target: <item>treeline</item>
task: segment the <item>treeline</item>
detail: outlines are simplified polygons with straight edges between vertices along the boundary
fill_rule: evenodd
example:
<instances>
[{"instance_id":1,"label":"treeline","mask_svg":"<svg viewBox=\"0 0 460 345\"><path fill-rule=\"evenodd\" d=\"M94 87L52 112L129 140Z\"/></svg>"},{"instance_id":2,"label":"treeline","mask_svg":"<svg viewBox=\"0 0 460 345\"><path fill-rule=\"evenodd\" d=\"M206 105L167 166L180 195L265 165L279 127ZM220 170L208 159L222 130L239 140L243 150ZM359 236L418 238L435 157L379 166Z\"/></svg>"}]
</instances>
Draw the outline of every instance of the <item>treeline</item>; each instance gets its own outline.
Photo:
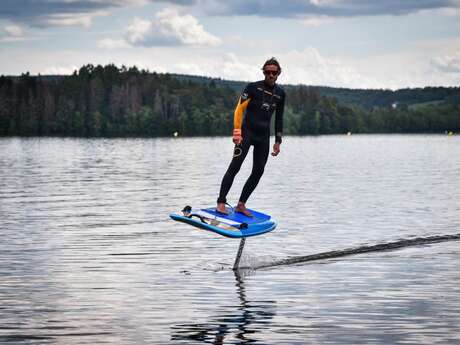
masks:
<instances>
[{"instance_id":1,"label":"treeline","mask_svg":"<svg viewBox=\"0 0 460 345\"><path fill-rule=\"evenodd\" d=\"M359 106L364 109L369 110L379 107L385 107L395 103L402 106L409 106L415 104L434 102L440 102L450 104L455 104L460 105L460 87L435 87L413 88L406 88L397 90L377 89L354 89L323 87L315 87L322 95L335 98L342 104Z\"/></svg>"},{"instance_id":2,"label":"treeline","mask_svg":"<svg viewBox=\"0 0 460 345\"><path fill-rule=\"evenodd\" d=\"M316 87L309 87L301 86L291 90L287 95L290 99L286 121L287 132L294 134L332 134L352 132L357 133L442 133L446 131L460 131L460 107L455 104L444 103L423 105L411 107L403 104L392 103L383 107L378 107L368 110L355 106L348 106L338 103L337 99L320 95Z\"/></svg>"},{"instance_id":3,"label":"treeline","mask_svg":"<svg viewBox=\"0 0 460 345\"><path fill-rule=\"evenodd\" d=\"M228 135L231 131L233 120L233 111L239 94L234 88L210 79L206 82L197 82L167 74L152 73L132 67L118 67L114 65L100 66L86 65L70 76L32 76L25 74L19 77L0 77L0 135L5 136L109 136L169 136L176 132L184 136ZM338 102L336 98L327 97L319 93L318 88L302 86L288 88L285 115L285 134L327 134L353 132L358 133L433 132L460 131L460 110L458 105L445 103L422 106L412 108L406 105L386 106L368 110L355 106L348 106Z\"/></svg>"},{"instance_id":4,"label":"treeline","mask_svg":"<svg viewBox=\"0 0 460 345\"><path fill-rule=\"evenodd\" d=\"M185 135L215 135L228 133L231 120L228 114L234 103L234 92L224 87L218 88L211 85L201 85L190 82L182 82L168 75L162 75L139 70L135 67L129 68L124 67L118 68L114 65L100 66L86 65L72 75L63 77L35 77L25 74L17 78L0 77L0 135L52 135L75 136L165 136L177 131Z\"/></svg>"}]
</instances>

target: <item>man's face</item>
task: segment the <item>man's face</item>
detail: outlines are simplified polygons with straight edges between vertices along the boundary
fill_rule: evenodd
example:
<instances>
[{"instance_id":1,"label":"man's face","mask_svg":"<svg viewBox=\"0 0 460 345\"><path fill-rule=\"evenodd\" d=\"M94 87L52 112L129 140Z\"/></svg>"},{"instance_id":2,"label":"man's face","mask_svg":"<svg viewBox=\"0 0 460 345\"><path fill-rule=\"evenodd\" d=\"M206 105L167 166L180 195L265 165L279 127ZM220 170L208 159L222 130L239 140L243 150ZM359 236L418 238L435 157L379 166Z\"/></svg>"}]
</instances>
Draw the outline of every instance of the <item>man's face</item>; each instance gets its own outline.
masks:
<instances>
[{"instance_id":1,"label":"man's face","mask_svg":"<svg viewBox=\"0 0 460 345\"><path fill-rule=\"evenodd\" d=\"M266 65L263 70L264 75L265 77L265 81L268 85L273 86L275 83L279 74L278 66L274 65Z\"/></svg>"}]
</instances>

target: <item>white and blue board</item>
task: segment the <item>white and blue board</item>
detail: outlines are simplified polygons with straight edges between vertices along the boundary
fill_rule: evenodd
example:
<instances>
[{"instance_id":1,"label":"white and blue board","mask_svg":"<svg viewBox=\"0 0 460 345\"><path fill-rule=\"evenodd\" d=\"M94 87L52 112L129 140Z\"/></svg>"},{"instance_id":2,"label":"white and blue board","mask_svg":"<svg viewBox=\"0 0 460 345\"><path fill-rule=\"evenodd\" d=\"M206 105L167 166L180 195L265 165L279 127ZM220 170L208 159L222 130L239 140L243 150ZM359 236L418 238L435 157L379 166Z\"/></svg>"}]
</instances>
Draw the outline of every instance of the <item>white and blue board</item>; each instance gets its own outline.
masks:
<instances>
[{"instance_id":1,"label":"white and blue board","mask_svg":"<svg viewBox=\"0 0 460 345\"><path fill-rule=\"evenodd\" d=\"M195 227L210 231L226 237L235 238L243 238L265 234L275 229L277 224L275 220L269 215L253 210L248 210L252 213L253 217L249 217L241 213L236 212L232 209L228 210L231 212L227 215L217 212L215 208L194 209L188 206L186 206L181 213L173 213L169 215L173 220L186 223Z\"/></svg>"}]
</instances>

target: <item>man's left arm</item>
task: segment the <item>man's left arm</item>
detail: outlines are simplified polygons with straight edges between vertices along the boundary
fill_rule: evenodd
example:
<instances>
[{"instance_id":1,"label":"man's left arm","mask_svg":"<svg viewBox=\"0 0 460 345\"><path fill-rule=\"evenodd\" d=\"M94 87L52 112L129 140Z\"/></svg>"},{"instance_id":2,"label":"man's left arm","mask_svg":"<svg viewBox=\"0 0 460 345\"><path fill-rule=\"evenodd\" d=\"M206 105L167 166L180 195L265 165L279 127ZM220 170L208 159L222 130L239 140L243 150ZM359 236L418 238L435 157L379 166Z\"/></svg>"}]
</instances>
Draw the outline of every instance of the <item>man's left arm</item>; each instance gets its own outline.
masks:
<instances>
[{"instance_id":1,"label":"man's left arm","mask_svg":"<svg viewBox=\"0 0 460 345\"><path fill-rule=\"evenodd\" d=\"M275 143L273 147L273 151L271 155L276 156L279 154L280 150L280 145L282 141L283 125L283 118L285 102L285 96L284 91L281 96L281 99L279 105L276 109L275 124Z\"/></svg>"}]
</instances>

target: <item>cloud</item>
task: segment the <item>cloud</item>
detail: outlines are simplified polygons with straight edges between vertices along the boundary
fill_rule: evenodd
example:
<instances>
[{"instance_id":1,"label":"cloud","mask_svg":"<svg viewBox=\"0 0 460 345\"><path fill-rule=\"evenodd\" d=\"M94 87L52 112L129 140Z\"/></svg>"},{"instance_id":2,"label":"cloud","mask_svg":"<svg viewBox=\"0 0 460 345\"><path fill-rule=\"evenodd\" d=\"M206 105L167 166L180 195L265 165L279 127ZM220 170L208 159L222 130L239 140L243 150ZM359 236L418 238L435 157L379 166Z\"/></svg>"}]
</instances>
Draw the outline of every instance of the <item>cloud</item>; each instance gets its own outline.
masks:
<instances>
[{"instance_id":1,"label":"cloud","mask_svg":"<svg viewBox=\"0 0 460 345\"><path fill-rule=\"evenodd\" d=\"M283 73L280 77L283 83L289 83L296 84L300 83L310 85L323 85L339 87L358 87L371 88L378 87L377 81L362 74L354 67L338 59L329 58L323 57L316 48L308 47L302 50L293 50L283 54L279 54L278 57L281 64L286 66Z\"/></svg>"},{"instance_id":2,"label":"cloud","mask_svg":"<svg viewBox=\"0 0 460 345\"><path fill-rule=\"evenodd\" d=\"M24 35L24 31L23 30L20 26L16 25L9 25L4 27L4 30L9 37L13 37L18 38L16 37L21 37Z\"/></svg>"},{"instance_id":3,"label":"cloud","mask_svg":"<svg viewBox=\"0 0 460 345\"><path fill-rule=\"evenodd\" d=\"M158 46L179 46L183 45L190 46L215 46L220 44L220 39L205 31L203 27L196 18L190 15L181 15L174 9L166 9L156 14L154 20L145 20L136 18L132 24L127 28L126 39L132 46L143 46L147 47Z\"/></svg>"},{"instance_id":4,"label":"cloud","mask_svg":"<svg viewBox=\"0 0 460 345\"><path fill-rule=\"evenodd\" d=\"M437 70L444 73L460 73L460 52L456 53L457 54L433 58L431 62L432 66Z\"/></svg>"},{"instance_id":5,"label":"cloud","mask_svg":"<svg viewBox=\"0 0 460 345\"><path fill-rule=\"evenodd\" d=\"M95 65L113 63L119 66L135 66L157 72L193 74L234 80L253 81L262 79L261 66L265 60L273 55L278 58L283 68L283 72L278 81L283 84L295 84L320 85L359 88L389 88L394 89L408 87L443 86L460 86L460 73L442 73L431 64L433 50L421 49L426 55L419 56L412 46L404 53L399 52L381 56L356 58L344 56L331 58L327 56L320 50L312 48L285 51L281 49L267 53L257 51L257 55L240 53L237 49L233 53L223 53L216 49L210 49L203 53L203 49L190 49L186 46L173 49L155 49L153 56L151 49L123 49L116 53L97 49L77 50L60 49L55 51L44 50L39 46L30 46L26 55L22 49L12 49L0 44L0 49L6 57L0 65L0 74L15 75L28 71L34 74L63 73L68 74L90 62ZM455 52L442 52L436 51L439 56L454 56ZM451 47L455 41L449 41L447 45Z\"/></svg>"},{"instance_id":6,"label":"cloud","mask_svg":"<svg viewBox=\"0 0 460 345\"><path fill-rule=\"evenodd\" d=\"M79 69L79 67L78 67L74 65L70 66L54 66L48 67L44 70L43 74L46 75L70 75L74 73L74 71L78 71Z\"/></svg>"},{"instance_id":7,"label":"cloud","mask_svg":"<svg viewBox=\"0 0 460 345\"><path fill-rule=\"evenodd\" d=\"M306 17L306 18L302 20L302 22L305 26L312 27L317 27L324 24L325 23L330 22L334 20L333 18L328 16L321 15L319 16L314 16Z\"/></svg>"},{"instance_id":8,"label":"cloud","mask_svg":"<svg viewBox=\"0 0 460 345\"><path fill-rule=\"evenodd\" d=\"M98 47L111 49L118 48L124 48L129 46L138 47L173 46L218 46L222 41L217 37L205 31L203 27L196 18L190 15L180 15L177 10L168 8L157 13L152 20L136 18L133 21L128 27L122 40L107 39L103 40L98 43Z\"/></svg>"},{"instance_id":9,"label":"cloud","mask_svg":"<svg viewBox=\"0 0 460 345\"><path fill-rule=\"evenodd\" d=\"M223 15L227 16L236 15L253 15L269 17L276 17L297 18L302 19L319 16L340 17L369 16L388 15L405 15L418 12L424 10L435 10L439 9L454 10L460 8L460 0L387 0L383 1L367 0L286 0L282 1L276 0L196 0L194 1L167 1L176 4L180 3L184 5L194 6L199 9L210 15Z\"/></svg>"},{"instance_id":10,"label":"cloud","mask_svg":"<svg viewBox=\"0 0 460 345\"><path fill-rule=\"evenodd\" d=\"M40 19L41 20L35 24L39 27L60 26L81 26L87 28L91 26L93 17L98 16L105 15L109 14L106 12L97 12L89 14L79 13L75 13L71 15L65 14L52 14Z\"/></svg>"},{"instance_id":11,"label":"cloud","mask_svg":"<svg viewBox=\"0 0 460 345\"><path fill-rule=\"evenodd\" d=\"M359 88L375 88L382 87L381 83L363 74L358 68L338 59L333 59L322 56L318 50L312 47L301 50L295 50L274 54L280 62L284 72L280 75L279 82L283 84L295 84L318 85ZM271 57L271 54L243 58L233 53L228 53L220 56L192 56L189 62L171 60L165 64L167 70L171 72L222 78L230 80L236 80L251 81L263 79L261 68L264 61Z\"/></svg>"},{"instance_id":12,"label":"cloud","mask_svg":"<svg viewBox=\"0 0 460 345\"><path fill-rule=\"evenodd\" d=\"M344 17L390 15L405 15L428 10L438 10L448 15L458 15L460 8L460 0L387 0L383 1L367 0L236 0L230 1L226 0L1 0L0 19L5 19L35 27L64 26L89 26L94 17L107 14L113 9L153 3L166 3L195 9L209 15L238 16L253 15L267 17L274 17L295 18L305 20L311 24L311 18L320 17Z\"/></svg>"},{"instance_id":13,"label":"cloud","mask_svg":"<svg viewBox=\"0 0 460 345\"><path fill-rule=\"evenodd\" d=\"M430 10L436 10L447 15L458 15L460 10L460 0L387 0L383 1L367 0L236 0L229 1L225 0L1 0L0 19L6 19L15 23L21 23L34 27L67 26L90 26L94 17L109 14L112 9L143 5L150 3L164 3L195 9L207 15L236 16L254 15L264 17L272 17L293 18L305 20L307 24L317 25L319 22L315 18L391 15L405 15Z\"/></svg>"},{"instance_id":14,"label":"cloud","mask_svg":"<svg viewBox=\"0 0 460 345\"><path fill-rule=\"evenodd\" d=\"M93 17L107 14L110 9L145 4L147 0L2 0L0 10L0 19L6 19L18 23L23 23L30 26L37 27L62 26L89 26Z\"/></svg>"},{"instance_id":15,"label":"cloud","mask_svg":"<svg viewBox=\"0 0 460 345\"><path fill-rule=\"evenodd\" d=\"M25 41L26 39L24 31L22 27L17 25L8 25L3 28L4 35L2 38L0 34L0 42L18 42Z\"/></svg>"},{"instance_id":16,"label":"cloud","mask_svg":"<svg viewBox=\"0 0 460 345\"><path fill-rule=\"evenodd\" d=\"M187 63L181 62L175 63L168 69L173 71L171 72L193 75L198 75L221 78L229 80L240 80L247 81L260 79L261 75L260 64L253 64L249 62L241 61L235 54L229 53L218 56L210 56L206 57L198 56L194 56L191 60L194 62Z\"/></svg>"},{"instance_id":17,"label":"cloud","mask_svg":"<svg viewBox=\"0 0 460 345\"><path fill-rule=\"evenodd\" d=\"M112 49L116 49L125 48L129 47L129 45L126 41L122 39L118 40L112 39L104 39L98 42L98 47L100 48L112 50Z\"/></svg>"}]
</instances>

